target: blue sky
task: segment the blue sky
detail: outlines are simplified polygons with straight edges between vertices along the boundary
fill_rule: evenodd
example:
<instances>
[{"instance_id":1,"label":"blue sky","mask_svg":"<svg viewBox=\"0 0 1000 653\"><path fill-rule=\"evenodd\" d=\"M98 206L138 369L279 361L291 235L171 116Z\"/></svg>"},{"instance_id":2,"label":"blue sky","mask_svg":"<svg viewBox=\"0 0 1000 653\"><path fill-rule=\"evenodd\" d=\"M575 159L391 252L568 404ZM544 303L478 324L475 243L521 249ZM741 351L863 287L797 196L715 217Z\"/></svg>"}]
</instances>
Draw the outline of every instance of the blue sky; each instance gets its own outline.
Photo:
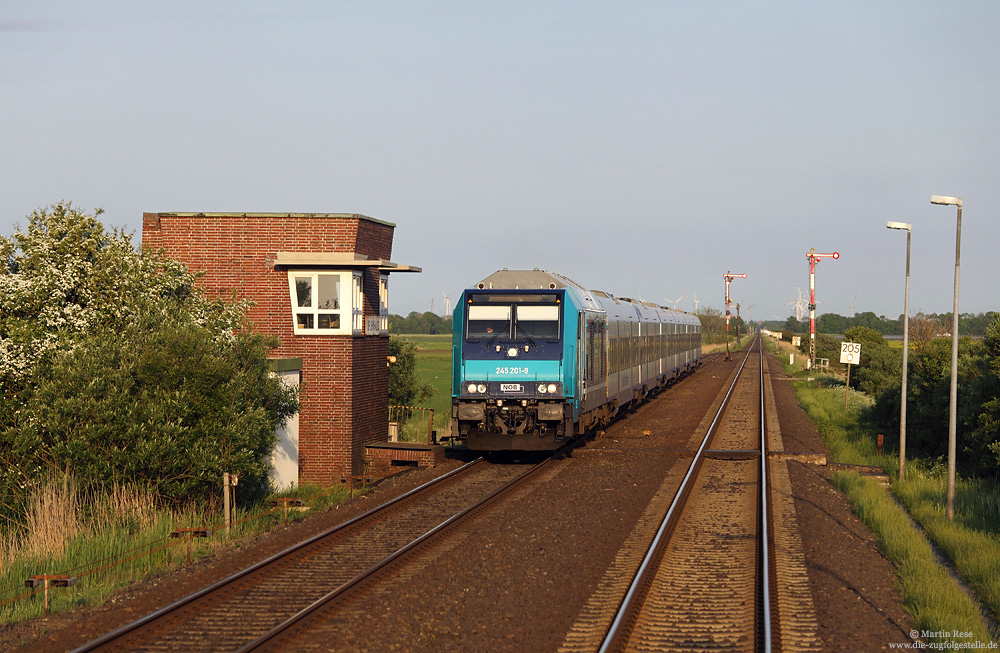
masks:
<instances>
[{"instance_id":1,"label":"blue sky","mask_svg":"<svg viewBox=\"0 0 1000 653\"><path fill-rule=\"evenodd\" d=\"M732 298L758 319L789 316L799 287L808 292L808 250L841 254L817 267L818 312L901 314L906 235L885 228L887 219L913 223L911 311L951 311L955 252L955 209L929 204L931 194L963 197L961 311L999 310L993 255L1000 238L1000 83L1000 4L993 2L503 2L35 2L0 4L0 233L9 234L32 210L65 199L84 209L104 208L104 222L140 232L142 211L357 212L397 224L393 260L425 269L391 279L391 312L427 311L501 267L553 269L593 289L660 302L684 296L678 307L723 307L725 271L749 274L731 285Z\"/></svg>"}]
</instances>

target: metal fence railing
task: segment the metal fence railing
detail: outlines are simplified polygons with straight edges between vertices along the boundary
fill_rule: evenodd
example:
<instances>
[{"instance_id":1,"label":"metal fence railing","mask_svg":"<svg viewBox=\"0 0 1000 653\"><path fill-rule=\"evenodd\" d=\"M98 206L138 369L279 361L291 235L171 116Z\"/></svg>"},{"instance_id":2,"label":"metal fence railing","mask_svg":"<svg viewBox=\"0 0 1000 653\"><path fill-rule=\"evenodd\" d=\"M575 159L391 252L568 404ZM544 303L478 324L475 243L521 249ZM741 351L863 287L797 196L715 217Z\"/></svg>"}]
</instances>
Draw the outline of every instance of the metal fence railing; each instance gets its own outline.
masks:
<instances>
[{"instance_id":1,"label":"metal fence railing","mask_svg":"<svg viewBox=\"0 0 1000 653\"><path fill-rule=\"evenodd\" d=\"M406 406L389 406L389 441L410 442L422 442L428 444L434 444L434 433L433 428L434 410L429 408Z\"/></svg>"}]
</instances>

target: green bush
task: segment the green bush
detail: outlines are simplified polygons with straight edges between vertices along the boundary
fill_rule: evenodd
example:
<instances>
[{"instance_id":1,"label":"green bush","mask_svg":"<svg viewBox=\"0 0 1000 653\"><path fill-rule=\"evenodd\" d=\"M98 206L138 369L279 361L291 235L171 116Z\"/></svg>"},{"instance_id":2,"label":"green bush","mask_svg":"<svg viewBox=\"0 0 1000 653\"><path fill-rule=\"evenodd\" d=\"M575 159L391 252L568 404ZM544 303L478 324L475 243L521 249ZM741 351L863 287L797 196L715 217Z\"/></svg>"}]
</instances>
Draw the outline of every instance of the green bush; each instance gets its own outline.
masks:
<instances>
[{"instance_id":1,"label":"green bush","mask_svg":"<svg viewBox=\"0 0 1000 653\"><path fill-rule=\"evenodd\" d=\"M51 473L74 476L83 489L110 482L143 484L171 503L200 499L220 484L222 471L241 474L248 488L263 487L267 479L267 459L277 426L297 409L296 397L267 373L266 357L277 342L245 330L241 319L247 303L209 300L182 264L131 247L131 236L120 231L106 232L97 218L62 203L32 213L26 232L19 230L10 239L0 236L0 459L0 515L19 524L30 492Z\"/></svg>"},{"instance_id":2,"label":"green bush","mask_svg":"<svg viewBox=\"0 0 1000 653\"><path fill-rule=\"evenodd\" d=\"M80 343L77 348L43 365L24 407L31 418L13 433L13 451L22 460L34 459L45 466L73 474L85 484L114 480L143 484L171 503L206 498L218 485L223 472L237 473L248 487L267 484L268 456L274 444L276 428L296 409L295 396L267 371L266 354L273 342L257 334L240 333L232 341L216 339L210 331L187 322L160 324L156 316L148 316L119 334L100 330Z\"/></svg>"},{"instance_id":3,"label":"green bush","mask_svg":"<svg viewBox=\"0 0 1000 653\"><path fill-rule=\"evenodd\" d=\"M413 406L418 401L428 398L433 395L434 389L427 380L417 373L416 366L416 345L411 341L401 337L391 336L389 343L389 356L395 359L389 366L388 390L389 404L395 406Z\"/></svg>"},{"instance_id":4,"label":"green bush","mask_svg":"<svg viewBox=\"0 0 1000 653\"><path fill-rule=\"evenodd\" d=\"M990 354L985 344L962 337L959 341L957 436L959 455L957 463L965 472L988 476L996 474L999 456L991 449L1000 434L990 423L991 401L1000 391L1000 382L993 368L1000 359L996 353ZM909 359L907 403L907 442L909 456L935 458L946 455L949 428L951 368L951 338L937 338L926 344L921 352L912 352ZM875 406L867 416L877 428L898 432L900 391L897 386L890 386L878 395Z\"/></svg>"},{"instance_id":5,"label":"green bush","mask_svg":"<svg viewBox=\"0 0 1000 653\"><path fill-rule=\"evenodd\" d=\"M868 327L852 327L845 332L845 341L860 343L862 346L860 362L852 369L851 387L861 391L874 399L889 389L901 383L902 352L890 348L884 337L877 331Z\"/></svg>"}]
</instances>

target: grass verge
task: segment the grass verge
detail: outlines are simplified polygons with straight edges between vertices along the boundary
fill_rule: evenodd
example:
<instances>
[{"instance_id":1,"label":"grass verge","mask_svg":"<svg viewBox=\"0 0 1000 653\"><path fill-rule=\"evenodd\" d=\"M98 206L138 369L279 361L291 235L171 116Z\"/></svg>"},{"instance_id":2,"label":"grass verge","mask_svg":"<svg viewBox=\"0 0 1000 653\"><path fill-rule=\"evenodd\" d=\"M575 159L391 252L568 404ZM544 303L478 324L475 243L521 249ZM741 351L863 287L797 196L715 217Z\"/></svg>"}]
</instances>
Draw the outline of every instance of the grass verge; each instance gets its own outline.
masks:
<instances>
[{"instance_id":1,"label":"grass verge","mask_svg":"<svg viewBox=\"0 0 1000 653\"><path fill-rule=\"evenodd\" d=\"M875 434L860 420L860 411L872 401L860 393L851 392L845 411L845 387L813 381L795 382L796 395L829 446L831 462L878 466L885 470L892 482L892 489L906 509L902 509L883 488L873 481L849 472L836 472L834 482L847 496L858 515L878 539L882 551L899 569L903 604L913 617L919 630L937 634L927 640L960 643L992 641L989 630L978 609L948 572L937 561L927 537L944 553L959 574L995 619L1000 610L1000 542L997 537L999 495L994 486L984 481L960 479L956 486L956 521L950 523L944 516L944 478L942 466L929 466L918 461L907 461L907 481L899 482L897 453L878 453ZM924 530L919 530L907 519L906 510ZM947 635L956 632L973 634L967 637Z\"/></svg>"},{"instance_id":2,"label":"grass verge","mask_svg":"<svg viewBox=\"0 0 1000 653\"><path fill-rule=\"evenodd\" d=\"M884 555L896 565L900 578L900 588L904 607L913 617L913 626L922 633L924 639L934 642L951 642L955 643L990 642L991 638L977 607L946 570L938 562L934 552L926 539L910 522L904 510L891 498L877 481L862 477L853 472L838 471L833 474L833 482L848 498L856 515L874 534Z\"/></svg>"},{"instance_id":3,"label":"grass verge","mask_svg":"<svg viewBox=\"0 0 1000 653\"><path fill-rule=\"evenodd\" d=\"M43 616L46 611L57 612L85 606L99 607L120 590L137 581L173 570L208 555L225 548L245 546L251 539L285 522L286 512L263 504L235 509L231 528L227 535L217 510L193 508L179 511L157 508L153 497L140 489L116 486L100 494L80 493L69 480L56 480L39 489L26 514L26 529L9 525L0 530L0 625ZM350 490L339 487L331 488L300 487L279 496L300 498L313 510L326 509L348 498ZM71 588L49 588L46 607L45 592L24 587L31 576L61 574L78 579ZM179 529L205 526L213 532L209 538L191 538L189 551L187 538L170 536ZM305 514L297 509L287 512L287 521L300 520Z\"/></svg>"}]
</instances>

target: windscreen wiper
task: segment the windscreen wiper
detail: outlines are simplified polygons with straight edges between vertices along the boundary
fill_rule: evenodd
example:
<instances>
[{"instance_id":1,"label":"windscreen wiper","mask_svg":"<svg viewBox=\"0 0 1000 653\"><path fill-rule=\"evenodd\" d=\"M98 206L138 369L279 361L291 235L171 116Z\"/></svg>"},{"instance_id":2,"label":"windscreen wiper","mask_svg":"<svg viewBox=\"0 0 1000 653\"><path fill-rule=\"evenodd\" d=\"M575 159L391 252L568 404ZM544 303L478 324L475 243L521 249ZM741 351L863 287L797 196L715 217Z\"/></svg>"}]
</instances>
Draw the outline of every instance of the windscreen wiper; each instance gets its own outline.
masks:
<instances>
[{"instance_id":1,"label":"windscreen wiper","mask_svg":"<svg viewBox=\"0 0 1000 653\"><path fill-rule=\"evenodd\" d=\"M489 348L493 346L493 344L498 338L501 334L501 331L498 329L490 339L484 346L485 348Z\"/></svg>"},{"instance_id":2,"label":"windscreen wiper","mask_svg":"<svg viewBox=\"0 0 1000 653\"><path fill-rule=\"evenodd\" d=\"M521 328L520 324L516 322L515 325L515 329L516 333L519 333L523 335L525 339L531 347L538 347L534 341L526 331Z\"/></svg>"}]
</instances>

